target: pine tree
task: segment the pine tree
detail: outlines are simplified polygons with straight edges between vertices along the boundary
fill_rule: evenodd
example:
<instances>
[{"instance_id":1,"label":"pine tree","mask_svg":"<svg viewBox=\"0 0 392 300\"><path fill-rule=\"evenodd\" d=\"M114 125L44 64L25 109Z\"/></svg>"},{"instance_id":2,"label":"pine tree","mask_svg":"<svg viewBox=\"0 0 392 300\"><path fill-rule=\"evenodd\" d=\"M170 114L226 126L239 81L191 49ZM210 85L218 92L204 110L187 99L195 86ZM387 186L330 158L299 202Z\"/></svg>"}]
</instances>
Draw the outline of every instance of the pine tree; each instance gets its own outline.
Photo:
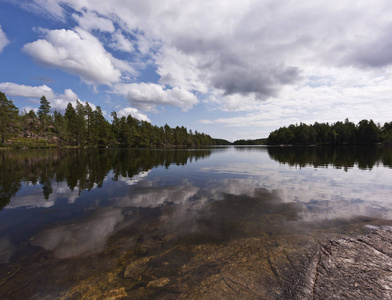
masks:
<instances>
[{"instance_id":1,"label":"pine tree","mask_svg":"<svg viewBox=\"0 0 392 300\"><path fill-rule=\"evenodd\" d=\"M99 105L94 112L94 128L96 128L95 136L94 138L96 139L98 147L103 147L112 146L116 144L116 141L110 124L105 118Z\"/></svg>"},{"instance_id":2,"label":"pine tree","mask_svg":"<svg viewBox=\"0 0 392 300\"><path fill-rule=\"evenodd\" d=\"M94 144L93 141L94 129L92 125L93 121L93 111L91 107L87 101L84 107L84 108L86 119L87 132L86 135L87 142L90 146Z\"/></svg>"},{"instance_id":3,"label":"pine tree","mask_svg":"<svg viewBox=\"0 0 392 300\"><path fill-rule=\"evenodd\" d=\"M41 104L38 111L38 116L39 114L40 119L43 123L44 131L46 131L47 127L48 116L51 108L50 103L46 98L45 96L42 96L40 100L40 104Z\"/></svg>"},{"instance_id":4,"label":"pine tree","mask_svg":"<svg viewBox=\"0 0 392 300\"><path fill-rule=\"evenodd\" d=\"M7 99L4 93L0 92L0 125L1 143L4 144L5 140L17 127L19 110L18 109L13 103L13 101Z\"/></svg>"},{"instance_id":5,"label":"pine tree","mask_svg":"<svg viewBox=\"0 0 392 300\"><path fill-rule=\"evenodd\" d=\"M76 144L78 143L77 136L78 127L77 120L77 116L76 112L71 103L68 103L65 113L65 117L67 125L67 131L68 141L72 144Z\"/></svg>"},{"instance_id":6,"label":"pine tree","mask_svg":"<svg viewBox=\"0 0 392 300\"><path fill-rule=\"evenodd\" d=\"M60 142L61 142L66 139L67 131L67 125L65 117L60 113L56 111L54 113L54 119L53 123L54 127L54 131L57 137L59 138Z\"/></svg>"},{"instance_id":7,"label":"pine tree","mask_svg":"<svg viewBox=\"0 0 392 300\"><path fill-rule=\"evenodd\" d=\"M76 102L77 124L77 143L79 147L83 144L85 144L87 132L86 112L85 108L82 103L77 100Z\"/></svg>"}]
</instances>

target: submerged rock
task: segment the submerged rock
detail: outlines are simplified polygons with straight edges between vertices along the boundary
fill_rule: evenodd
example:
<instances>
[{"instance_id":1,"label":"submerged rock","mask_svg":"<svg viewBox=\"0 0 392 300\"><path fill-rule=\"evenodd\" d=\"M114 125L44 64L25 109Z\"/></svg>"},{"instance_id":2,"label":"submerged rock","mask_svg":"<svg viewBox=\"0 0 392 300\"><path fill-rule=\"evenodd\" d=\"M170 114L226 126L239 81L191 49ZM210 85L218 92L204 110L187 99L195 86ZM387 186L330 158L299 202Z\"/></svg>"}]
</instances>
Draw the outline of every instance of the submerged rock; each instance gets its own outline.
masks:
<instances>
[{"instance_id":1,"label":"submerged rock","mask_svg":"<svg viewBox=\"0 0 392 300\"><path fill-rule=\"evenodd\" d=\"M166 278L160 278L149 282L146 287L149 288L161 288L167 285L170 281L170 279Z\"/></svg>"},{"instance_id":2,"label":"submerged rock","mask_svg":"<svg viewBox=\"0 0 392 300\"><path fill-rule=\"evenodd\" d=\"M392 299L392 231L388 230L376 229L366 236L362 236L355 238L337 238L322 246L318 254L310 265L306 276L302 277L302 283L297 291L293 291L294 299Z\"/></svg>"},{"instance_id":3,"label":"submerged rock","mask_svg":"<svg viewBox=\"0 0 392 300\"><path fill-rule=\"evenodd\" d=\"M319 224L318 230L312 231L304 230L300 233L281 230L274 231L274 217L265 216L259 219L269 225L267 232L261 231L259 226L251 226L253 223L239 222L232 226L234 238L222 238L214 240L202 233L189 234L173 240L170 235L159 236L149 227L149 238L140 238L130 244L129 238L135 230L131 227L124 229L111 238L102 252L85 258L48 259L48 253L42 249L33 256L26 255L19 264L7 265L0 280L0 286L8 285L6 289L0 289L0 299L104 299L291 299L392 299L392 231L375 227L369 235L363 235L364 221L359 220L355 226L350 223L350 231L337 230L347 226L347 222L338 223L339 228L334 228L329 232ZM52 281L42 289L37 289L37 284L48 278ZM344 237L339 237L336 232L347 233ZM371 223L379 225L385 223Z\"/></svg>"},{"instance_id":4,"label":"submerged rock","mask_svg":"<svg viewBox=\"0 0 392 300\"><path fill-rule=\"evenodd\" d=\"M148 266L147 265L151 258L150 257L146 257L132 262L126 267L124 274L124 278L130 278L136 281L141 281L143 276L147 273Z\"/></svg>"}]
</instances>

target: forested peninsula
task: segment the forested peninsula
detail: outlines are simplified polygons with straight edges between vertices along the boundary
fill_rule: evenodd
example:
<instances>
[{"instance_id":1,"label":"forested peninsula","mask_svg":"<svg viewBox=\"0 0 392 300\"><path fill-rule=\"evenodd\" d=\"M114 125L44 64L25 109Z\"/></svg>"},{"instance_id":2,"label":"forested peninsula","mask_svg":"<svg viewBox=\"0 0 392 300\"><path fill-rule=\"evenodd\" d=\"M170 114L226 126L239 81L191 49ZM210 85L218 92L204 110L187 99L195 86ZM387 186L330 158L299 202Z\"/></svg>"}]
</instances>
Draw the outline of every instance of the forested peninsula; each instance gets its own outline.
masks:
<instances>
[{"instance_id":1,"label":"forested peninsula","mask_svg":"<svg viewBox=\"0 0 392 300\"><path fill-rule=\"evenodd\" d=\"M189 131L184 126L172 128L166 124L162 127L155 126L148 122L139 120L130 115L118 117L116 112L110 113L113 119L112 123L105 119L99 105L94 110L87 101L84 105L77 100L75 107L69 102L64 115L56 111L50 115L50 103L45 96L41 96L39 109L37 114L32 110L20 113L18 108L14 104L12 100L7 98L5 94L0 91L0 147L19 148L47 148L70 147L110 148L121 147L195 147L205 145L230 144L229 142L219 139L214 139L207 134Z\"/></svg>"},{"instance_id":2,"label":"forested peninsula","mask_svg":"<svg viewBox=\"0 0 392 300\"><path fill-rule=\"evenodd\" d=\"M286 127L282 127L270 133L266 144L273 145L346 145L369 144L375 144L379 143L388 144L392 144L392 122L386 123L382 126L380 124L376 124L373 120L362 120L356 125L347 119L343 122L339 121L332 124L315 122L313 125L309 125L302 123Z\"/></svg>"}]
</instances>

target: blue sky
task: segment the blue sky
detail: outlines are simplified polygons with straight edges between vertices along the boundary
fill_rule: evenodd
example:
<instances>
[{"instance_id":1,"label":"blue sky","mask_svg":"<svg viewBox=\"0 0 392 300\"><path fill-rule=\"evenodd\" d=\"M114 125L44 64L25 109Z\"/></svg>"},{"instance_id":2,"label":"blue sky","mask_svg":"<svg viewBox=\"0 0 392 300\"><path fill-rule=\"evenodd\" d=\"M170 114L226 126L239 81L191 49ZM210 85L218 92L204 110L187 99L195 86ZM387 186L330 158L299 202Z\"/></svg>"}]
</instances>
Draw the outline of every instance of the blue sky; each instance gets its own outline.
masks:
<instances>
[{"instance_id":1,"label":"blue sky","mask_svg":"<svg viewBox=\"0 0 392 300\"><path fill-rule=\"evenodd\" d=\"M53 109L63 112L68 102L75 103L76 99L101 107L109 121L111 111L116 111L119 116L128 114L156 125L182 126L228 140L267 137L270 131L294 123L335 122L347 118L356 123L363 119L370 119L382 123L392 121L392 67L392 7L388 0L364 1L290 1L258 0L234 1L212 0L184 1L58 0L8 1L0 0L0 89L22 110L37 109L42 94L50 101Z\"/></svg>"}]
</instances>

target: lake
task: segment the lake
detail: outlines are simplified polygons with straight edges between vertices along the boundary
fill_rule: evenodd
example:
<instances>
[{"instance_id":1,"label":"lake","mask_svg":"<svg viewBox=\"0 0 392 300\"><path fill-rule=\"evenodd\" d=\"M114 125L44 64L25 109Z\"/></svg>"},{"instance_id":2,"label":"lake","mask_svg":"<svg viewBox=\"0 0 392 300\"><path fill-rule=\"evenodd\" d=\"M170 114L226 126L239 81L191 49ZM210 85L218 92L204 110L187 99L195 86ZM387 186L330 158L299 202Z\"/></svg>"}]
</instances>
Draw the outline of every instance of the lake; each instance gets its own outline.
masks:
<instances>
[{"instance_id":1,"label":"lake","mask_svg":"<svg viewBox=\"0 0 392 300\"><path fill-rule=\"evenodd\" d=\"M318 244L334 236L362 234L375 227L392 226L392 147L261 147L254 146L167 150L158 149L90 150L0 150L0 299L125 299L232 298L241 297L270 299L287 298L295 288L297 276L304 272Z\"/></svg>"}]
</instances>

